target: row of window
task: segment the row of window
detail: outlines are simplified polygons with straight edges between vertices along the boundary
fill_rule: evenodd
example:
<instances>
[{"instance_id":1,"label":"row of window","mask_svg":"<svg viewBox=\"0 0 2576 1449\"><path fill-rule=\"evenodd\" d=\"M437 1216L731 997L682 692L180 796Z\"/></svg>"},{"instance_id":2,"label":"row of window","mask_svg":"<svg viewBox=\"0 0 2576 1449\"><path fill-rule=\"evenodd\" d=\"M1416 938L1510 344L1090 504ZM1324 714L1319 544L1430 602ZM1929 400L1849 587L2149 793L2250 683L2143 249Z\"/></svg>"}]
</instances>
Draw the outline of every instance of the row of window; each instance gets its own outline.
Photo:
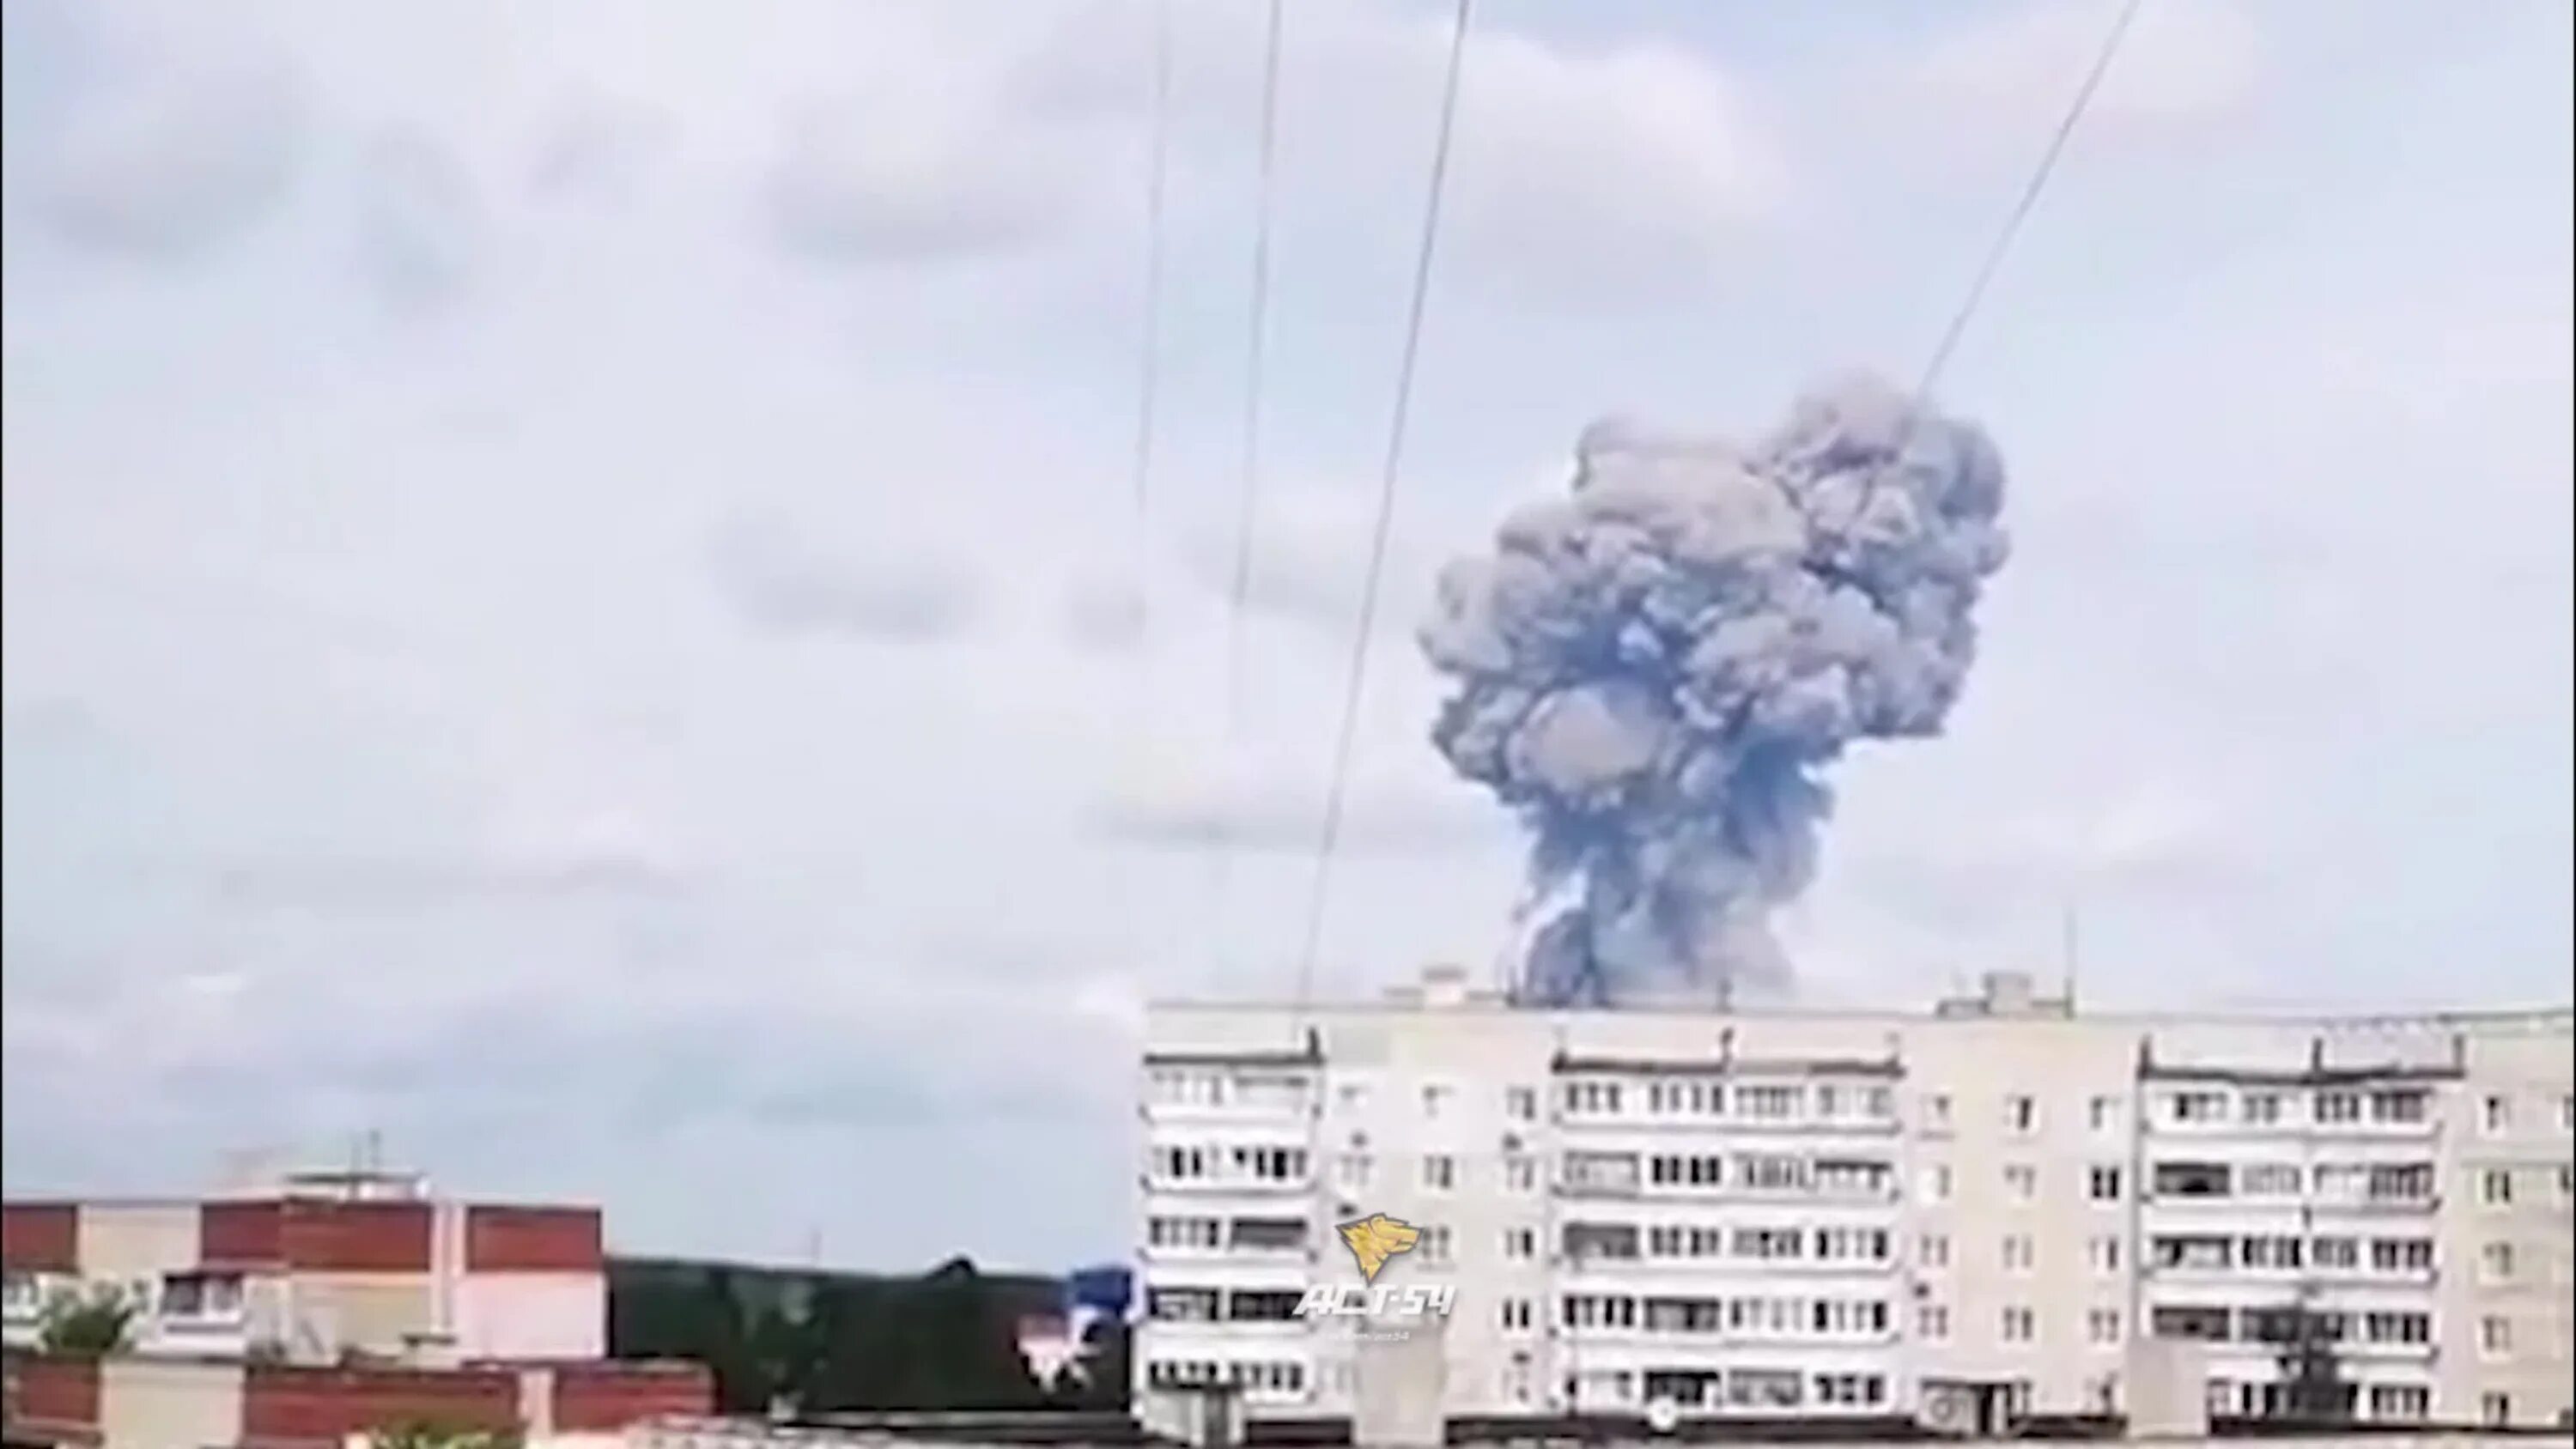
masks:
<instances>
[{"instance_id":1,"label":"row of window","mask_svg":"<svg viewBox=\"0 0 2576 1449\"><path fill-rule=\"evenodd\" d=\"M2357 1342L2378 1345L2423 1345L2432 1342L2433 1324L2429 1312L2405 1310L2375 1310L2363 1312L2317 1311L2293 1307L2229 1308L2221 1306L2169 1306L2153 1308L2148 1325L2154 1337L2209 1342L2235 1341L2276 1344Z\"/></svg>"},{"instance_id":2,"label":"row of window","mask_svg":"<svg viewBox=\"0 0 2576 1449\"><path fill-rule=\"evenodd\" d=\"M1569 1330L1639 1331L1658 1334L1727 1334L1783 1338L1845 1338L1883 1335L1891 1331L1891 1307L1886 1301L1868 1298L1740 1297L1666 1297L1607 1294L1569 1294L1560 1299L1558 1325ZM1506 1329L1526 1329L1528 1324L1526 1309L1502 1314Z\"/></svg>"},{"instance_id":3,"label":"row of window","mask_svg":"<svg viewBox=\"0 0 2576 1449\"><path fill-rule=\"evenodd\" d=\"M1731 1118L1751 1122L1892 1122L1896 1116L1893 1091L1881 1085L1734 1084L1702 1080L1645 1083L1641 1091L1619 1080L1575 1080L1560 1087L1560 1106L1570 1116L1619 1116L1639 1108L1645 1115Z\"/></svg>"},{"instance_id":4,"label":"row of window","mask_svg":"<svg viewBox=\"0 0 2576 1449\"><path fill-rule=\"evenodd\" d=\"M97 1281L85 1284L67 1275L46 1275L12 1271L0 1283L0 1300L10 1321L24 1321L39 1315L53 1295L111 1291L137 1314L172 1319L231 1319L243 1310L244 1281L242 1274L225 1272L176 1272L124 1281Z\"/></svg>"},{"instance_id":5,"label":"row of window","mask_svg":"<svg viewBox=\"0 0 2576 1449\"><path fill-rule=\"evenodd\" d=\"M1302 1395L1307 1382L1305 1365L1294 1361L1263 1362L1153 1359L1144 1366L1147 1385L1163 1389L1231 1384L1252 1392L1281 1396Z\"/></svg>"},{"instance_id":6,"label":"row of window","mask_svg":"<svg viewBox=\"0 0 2576 1449\"><path fill-rule=\"evenodd\" d=\"M1879 1159L1771 1153L1698 1154L1572 1151L1562 1157L1560 1182L1568 1192L1628 1194L1650 1189L1807 1194L1870 1201L1889 1195L1894 1179L1894 1165ZM2430 1202L2436 1181L2433 1163L2342 1163L2309 1167L2287 1162L2162 1161L2153 1166L2147 1183L2151 1197L2180 1199L2313 1197L2323 1201ZM1154 1148L1150 1170L1160 1181L1298 1183L1307 1177L1308 1155L1296 1147L1179 1145ZM1455 1191L1461 1179L1459 1160L1452 1154L1432 1153L1419 1157L1419 1185L1429 1191ZM2515 1202L2517 1174L2510 1168L2483 1168L2475 1172L2478 1200L2491 1207ZM2124 1190L2124 1169L2111 1163L2084 1166L2085 1195L2092 1201L2118 1201ZM1347 1192L1367 1192L1375 1179L1373 1158L1357 1152L1341 1154L1334 1163L1336 1184ZM2014 1161L1999 1168L2006 1194L2014 1201L2037 1201L2041 1180L2037 1165ZM1539 1177L1535 1158L1514 1153L1502 1159L1503 1186L1511 1192L1536 1191ZM1926 1202L1948 1201L1956 1192L1955 1171L1947 1162L1922 1167L1921 1195ZM2576 1169L2562 1163L2555 1169L2558 1200L2576 1199Z\"/></svg>"},{"instance_id":7,"label":"row of window","mask_svg":"<svg viewBox=\"0 0 2576 1449\"><path fill-rule=\"evenodd\" d=\"M1678 1224L1594 1224L1569 1222L1562 1230L1562 1250L1571 1261L1729 1258L1756 1261L1884 1263L1892 1258L1892 1235L1884 1229L1846 1227L1740 1226L1728 1228ZM1506 1234L1506 1256L1529 1256L1512 1250L1528 1240Z\"/></svg>"},{"instance_id":8,"label":"row of window","mask_svg":"<svg viewBox=\"0 0 2576 1449\"><path fill-rule=\"evenodd\" d=\"M2368 1420L2378 1422L2422 1422L2430 1416L2432 1394L2428 1385L2378 1382L2363 1388L2355 1384L2295 1385L2280 1381L2238 1382L2216 1377L2207 1383L2207 1406L2211 1415L2269 1419L2303 1416L2321 1411L2328 1417L2347 1420L2366 1404ZM2487 1395L2481 1406L2491 1422L2503 1422L2510 1414L2510 1401L2499 1395ZM2323 1404L2310 1401L2321 1392L2329 1397Z\"/></svg>"},{"instance_id":9,"label":"row of window","mask_svg":"<svg viewBox=\"0 0 2576 1449\"><path fill-rule=\"evenodd\" d=\"M1148 1073L1146 1088L1148 1102L1158 1106L1234 1108L1252 1111L1302 1112L1306 1106L1309 1077L1304 1073L1215 1068L1157 1068Z\"/></svg>"},{"instance_id":10,"label":"row of window","mask_svg":"<svg viewBox=\"0 0 2576 1449\"><path fill-rule=\"evenodd\" d=\"M1307 1179L1309 1158L1303 1149L1293 1147L1180 1145L1155 1147L1150 1157L1151 1176L1161 1181L1190 1182L1298 1183Z\"/></svg>"},{"instance_id":11,"label":"row of window","mask_svg":"<svg viewBox=\"0 0 2576 1449\"><path fill-rule=\"evenodd\" d=\"M1864 1373L1811 1373L1787 1368L1738 1367L1726 1370L1690 1369L1645 1370L1603 1369L1567 1374L1562 1387L1569 1402L1635 1404L1667 1400L1686 1410L1793 1410L1811 1407L1869 1409L1885 1405L1889 1389L1883 1375Z\"/></svg>"},{"instance_id":12,"label":"row of window","mask_svg":"<svg viewBox=\"0 0 2576 1449\"><path fill-rule=\"evenodd\" d=\"M2300 1195L2304 1180L2312 1197L2330 1201L2425 1202L2433 1197L2436 1170L2430 1162L2325 1164L2309 1169L2304 1179L2299 1164L2271 1162L2236 1164L2200 1161L2161 1161L2153 1167L2148 1188L2156 1198L2290 1197Z\"/></svg>"},{"instance_id":13,"label":"row of window","mask_svg":"<svg viewBox=\"0 0 2576 1449\"><path fill-rule=\"evenodd\" d=\"M2041 1317L2037 1307L2015 1303L2000 1308L1997 1319L1997 1337L2004 1343L2024 1344L2036 1342L2040 1336ZM1951 1311L1947 1305L1936 1301L1917 1305L1914 1334L1925 1342L1949 1341L1952 1331ZM2122 1316L2117 1308L2088 1308L2084 1317L2086 1340L2097 1346L2112 1346L2121 1342Z\"/></svg>"},{"instance_id":14,"label":"row of window","mask_svg":"<svg viewBox=\"0 0 2576 1449\"><path fill-rule=\"evenodd\" d=\"M1895 1179L1893 1164L1879 1159L1755 1152L1727 1154L1643 1154L1632 1152L1574 1151L1563 1155L1560 1181L1566 1191L1630 1195L1648 1188L1782 1194L1802 1194L1858 1200L1883 1199L1891 1193Z\"/></svg>"},{"instance_id":15,"label":"row of window","mask_svg":"<svg viewBox=\"0 0 2576 1449\"><path fill-rule=\"evenodd\" d=\"M2418 1273L2432 1271L2436 1265L2435 1245L2430 1238L2418 1237L2360 1239L2339 1236L2311 1238L2289 1235L2166 1234L2149 1240L2149 1261L2154 1267L2196 1270L2237 1268L2287 1270L2305 1269L2361 1271L2366 1254L2369 1271L2383 1273Z\"/></svg>"},{"instance_id":16,"label":"row of window","mask_svg":"<svg viewBox=\"0 0 2576 1449\"><path fill-rule=\"evenodd\" d=\"M1631 1082L1618 1079L1576 1079L1559 1085L1559 1104L1568 1115L1728 1118L1756 1122L1892 1122L1897 1115L1894 1094L1886 1085L1739 1083L1704 1080ZM2161 1120L2179 1125L2417 1125L2432 1120L2433 1093L2415 1085L2367 1089L2316 1089L2184 1087L2165 1092L2156 1101ZM1311 1079L1303 1072L1162 1068L1148 1073L1148 1097L1155 1105L1304 1111ZM2012 1093L2002 1103L2003 1126L2008 1133L2031 1134L2040 1130L2042 1113L2039 1097ZM2096 1133L2118 1131L2126 1098L2117 1095L2094 1095L2086 1101L2087 1126ZM2480 1127L2491 1135L2511 1130L2513 1098L2489 1093L2480 1099ZM1922 1099L1922 1127L1944 1133L1954 1127L1951 1096L1935 1092ZM1505 1087L1504 1114L1522 1122L1536 1120L1539 1095L1534 1086ZM1424 1116L1441 1117L1458 1091L1451 1083L1427 1083L1419 1087ZM1349 1080L1338 1085L1337 1100L1346 1113L1364 1113L1370 1106L1370 1083ZM2561 1095L2556 1106L2560 1131L2576 1131L2576 1096Z\"/></svg>"},{"instance_id":17,"label":"row of window","mask_svg":"<svg viewBox=\"0 0 2576 1449\"><path fill-rule=\"evenodd\" d=\"M1233 1250L1254 1252L1303 1250L1308 1240L1308 1223L1302 1218L1266 1217L1242 1217L1230 1219L1202 1216L1157 1216L1147 1219L1147 1247L1159 1249L1207 1251Z\"/></svg>"}]
</instances>

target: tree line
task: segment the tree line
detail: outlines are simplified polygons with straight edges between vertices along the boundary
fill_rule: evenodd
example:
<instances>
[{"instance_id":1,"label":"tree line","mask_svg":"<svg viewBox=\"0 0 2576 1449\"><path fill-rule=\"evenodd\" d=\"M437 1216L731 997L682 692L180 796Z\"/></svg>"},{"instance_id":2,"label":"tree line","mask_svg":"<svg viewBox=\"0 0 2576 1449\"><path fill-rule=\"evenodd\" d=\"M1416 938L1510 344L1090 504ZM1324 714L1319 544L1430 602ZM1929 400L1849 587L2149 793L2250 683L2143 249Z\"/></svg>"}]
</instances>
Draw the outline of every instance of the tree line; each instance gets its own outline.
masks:
<instances>
[{"instance_id":1,"label":"tree line","mask_svg":"<svg viewBox=\"0 0 2576 1449\"><path fill-rule=\"evenodd\" d=\"M706 1364L714 1378L720 1411L729 1414L902 1410L1123 1409L1128 1401L1125 1326L1100 1324L1085 1378L1066 1377L1051 1390L1038 1384L1018 1352L1016 1326L1023 1315L1059 1312L1064 1285L1047 1277L982 1274L961 1257L917 1277L825 1273L663 1260L613 1260L609 1268L609 1349L614 1358L682 1358Z\"/></svg>"}]
</instances>

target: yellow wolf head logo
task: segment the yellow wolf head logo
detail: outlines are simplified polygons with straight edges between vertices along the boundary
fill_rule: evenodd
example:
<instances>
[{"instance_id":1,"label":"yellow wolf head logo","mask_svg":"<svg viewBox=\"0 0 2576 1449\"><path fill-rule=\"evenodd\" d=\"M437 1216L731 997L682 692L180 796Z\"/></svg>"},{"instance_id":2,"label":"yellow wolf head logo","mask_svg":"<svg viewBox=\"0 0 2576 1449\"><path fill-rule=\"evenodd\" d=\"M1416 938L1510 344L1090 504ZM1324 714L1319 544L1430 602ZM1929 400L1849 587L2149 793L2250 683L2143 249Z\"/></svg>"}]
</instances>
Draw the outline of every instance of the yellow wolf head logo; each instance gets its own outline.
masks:
<instances>
[{"instance_id":1,"label":"yellow wolf head logo","mask_svg":"<svg viewBox=\"0 0 2576 1449\"><path fill-rule=\"evenodd\" d=\"M1339 1225L1338 1232L1353 1255L1365 1282L1371 1283L1392 1257L1415 1250L1421 1229L1381 1213L1366 1218Z\"/></svg>"}]
</instances>

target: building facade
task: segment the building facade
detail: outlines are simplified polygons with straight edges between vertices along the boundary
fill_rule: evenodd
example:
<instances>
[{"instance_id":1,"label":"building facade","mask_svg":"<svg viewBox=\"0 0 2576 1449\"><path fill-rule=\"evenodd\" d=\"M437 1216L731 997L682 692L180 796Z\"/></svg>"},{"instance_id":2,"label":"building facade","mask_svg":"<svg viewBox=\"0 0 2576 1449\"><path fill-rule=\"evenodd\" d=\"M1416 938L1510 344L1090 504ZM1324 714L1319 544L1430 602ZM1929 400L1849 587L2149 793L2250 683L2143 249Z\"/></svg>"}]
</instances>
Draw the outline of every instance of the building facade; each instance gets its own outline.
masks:
<instances>
[{"instance_id":1,"label":"building facade","mask_svg":"<svg viewBox=\"0 0 2576 1449\"><path fill-rule=\"evenodd\" d=\"M1924 1418L1973 1429L2016 1417L2131 1418L2180 1361L2214 1419L2280 1417L2318 1399L2356 1421L2530 1426L2569 1422L2576 1270L2576 1012L2480 1013L2400 1019L2235 1020L2085 1016L2008 975L1922 1015L1527 1011L1470 990L1459 973L1439 971L1379 1002L1294 1008L1176 1003L1151 1010L1143 1069L1139 1252L1146 1303L1133 1360L1141 1390L1230 1382L1253 1418L1351 1418L1375 1374L1402 1372L1448 1422L1572 1417ZM1376 1281L1455 1288L1448 1317L1360 1321L1298 1316L1307 1288L1361 1281L1335 1227L1381 1212L1419 1233Z\"/></svg>"},{"instance_id":2,"label":"building facade","mask_svg":"<svg viewBox=\"0 0 2576 1449\"><path fill-rule=\"evenodd\" d=\"M6 1421L11 1433L38 1442L92 1446L96 1449L342 1449L384 1428L429 1425L444 1431L514 1434L530 1449L617 1449L641 1425L666 1418L685 1421L706 1415L714 1395L709 1370L693 1363L624 1363L326 1367L141 1355L92 1360L11 1357L7 1364Z\"/></svg>"},{"instance_id":3,"label":"building facade","mask_svg":"<svg viewBox=\"0 0 2576 1449\"><path fill-rule=\"evenodd\" d=\"M265 1192L240 1197L168 1201L10 1201L0 1211L0 1266L5 1266L5 1340L11 1348L34 1344L48 1303L61 1296L114 1291L137 1310L129 1342L140 1353L236 1358L251 1355L326 1364L351 1353L411 1359L596 1359L605 1353L606 1277L601 1213L593 1207L469 1203L435 1198L420 1180L384 1173L291 1176Z\"/></svg>"}]
</instances>

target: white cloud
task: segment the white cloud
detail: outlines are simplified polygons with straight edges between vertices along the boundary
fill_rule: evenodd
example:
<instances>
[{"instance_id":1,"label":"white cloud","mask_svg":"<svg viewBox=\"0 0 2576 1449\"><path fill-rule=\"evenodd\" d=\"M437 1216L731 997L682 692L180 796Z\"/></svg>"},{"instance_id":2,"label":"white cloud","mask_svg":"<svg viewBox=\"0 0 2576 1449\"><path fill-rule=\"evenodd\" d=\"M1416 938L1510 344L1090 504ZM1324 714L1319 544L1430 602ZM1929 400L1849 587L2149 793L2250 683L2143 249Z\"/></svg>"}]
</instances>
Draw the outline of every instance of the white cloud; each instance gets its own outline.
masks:
<instances>
[{"instance_id":1,"label":"white cloud","mask_svg":"<svg viewBox=\"0 0 2576 1449\"><path fill-rule=\"evenodd\" d=\"M288 192L306 136L300 78L284 55L217 26L188 25L172 10L139 27L102 26L100 65L108 79L82 96L34 162L47 215L65 238L111 251L160 258L184 258L230 239L267 214Z\"/></svg>"},{"instance_id":2,"label":"white cloud","mask_svg":"<svg viewBox=\"0 0 2576 1449\"><path fill-rule=\"evenodd\" d=\"M1916 62L1913 79L1922 104L1961 113L2032 151L2066 109L2109 35L2119 4L2024 0L1992 18L1985 18L1939 40ZM2140 7L2085 116L2086 129L2130 137L2207 131L2235 120L2256 95L2263 79L2262 34L2234 0L2156 0Z\"/></svg>"},{"instance_id":3,"label":"white cloud","mask_svg":"<svg viewBox=\"0 0 2576 1449\"><path fill-rule=\"evenodd\" d=\"M1563 486L1565 445L1589 411L1627 407L1694 430L1758 421L1803 365L1911 349L1937 260L1990 236L1995 189L1933 164L2025 165L2081 63L1869 57L1843 28L1788 6L1766 51L1720 6L1626 35L1609 18L1494 20L1470 56L1452 217L1362 720L1346 838L1315 963L1297 959L1444 37L1419 9L1342 2L1290 6L1265 502L1238 717L1221 719L1259 6L1184 5L1161 460L1145 520L1130 511L1143 7L765 5L754 12L491 0L408 6L252 0L176 11L295 74L295 144L244 167L165 129L104 124L166 18L103 6L133 40L95 68L35 65L10 9L5 577L7 1178L163 1189L237 1142L339 1140L368 1126L460 1188L604 1197L621 1244L762 1252L821 1218L838 1255L900 1264L960 1249L1040 1265L1113 1250L1123 1230L1122 1104L1139 995L1276 992L1297 973L1336 995L1501 941L1523 868L1506 812L1443 774L1423 740L1439 694L1405 634L1437 558L1486 546L1493 518ZM2056 193L1953 377L2013 462L2021 552L1988 601L1984 659L1951 735L1845 761L1822 880L1787 931L1815 982L1877 1005L1924 1000L1944 970L2051 960L2064 895L2082 895L2089 992L2173 1006L2260 978L2343 1002L2544 992L2567 941L2564 637L2566 577L2563 144L2529 122L2565 89L2527 44L2429 104L2414 49L2369 50L2349 87L2268 65L2114 103L2103 136L2186 137L2251 84L2314 124L2209 146L2191 176L2106 165ZM435 147L453 180L406 192L384 261L457 284L434 326L382 327L368 287L319 285L363 218L369 137ZM117 224L182 239L190 267L66 265L48 172L15 162L99 145L83 184L145 177ZM841 105L816 183L857 266L781 254L772 185L800 104ZM2141 85L2199 24L2155 5L2132 41ZM2383 28L2485 53L2476 26L2390 7ZM933 1186L900 1204L851 1193L851 1162ZM1903 146L1852 146L1859 96L1901 118ZM1218 899L1205 841L1245 840ZM1028 1182L1048 1181L1065 1211L1030 1218Z\"/></svg>"}]
</instances>

